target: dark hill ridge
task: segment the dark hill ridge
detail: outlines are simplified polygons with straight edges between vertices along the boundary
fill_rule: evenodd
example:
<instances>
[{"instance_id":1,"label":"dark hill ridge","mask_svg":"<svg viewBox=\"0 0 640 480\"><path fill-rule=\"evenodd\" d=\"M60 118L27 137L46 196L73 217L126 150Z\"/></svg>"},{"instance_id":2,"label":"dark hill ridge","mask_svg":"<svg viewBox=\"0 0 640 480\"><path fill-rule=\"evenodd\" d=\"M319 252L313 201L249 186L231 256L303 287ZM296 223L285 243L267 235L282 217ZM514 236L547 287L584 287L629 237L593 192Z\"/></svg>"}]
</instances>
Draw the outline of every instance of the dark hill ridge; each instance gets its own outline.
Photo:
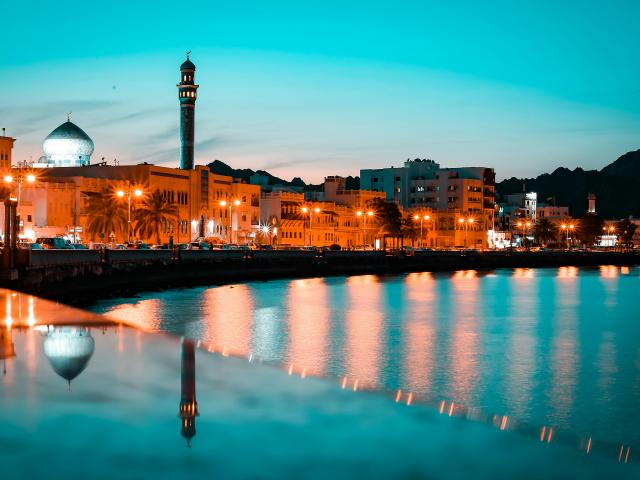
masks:
<instances>
[{"instance_id":1,"label":"dark hill ridge","mask_svg":"<svg viewBox=\"0 0 640 480\"><path fill-rule=\"evenodd\" d=\"M241 179L249 183L250 177L256 173L268 177L268 185L282 185L304 189L308 191L322 191L322 185L307 184L299 177L295 177L290 181L285 180L275 176L264 170L259 170L255 171L251 169L235 169L220 160L215 160L207 165L212 173L228 176ZM346 179L346 189L359 189L360 182L358 177L347 176Z\"/></svg>"},{"instance_id":2,"label":"dark hill ridge","mask_svg":"<svg viewBox=\"0 0 640 480\"><path fill-rule=\"evenodd\" d=\"M523 179L512 178L504 180L496 185L496 190L501 197L507 194L522 192L524 187L528 191L534 191L538 193L538 201L547 202L569 207L571 215L578 217L584 215L587 209L587 196L591 191L597 195L596 210L603 218L640 217L640 150L625 153L615 161L601 170L584 170L580 167L573 170L561 167L550 174L542 174L535 178Z\"/></svg>"}]
</instances>

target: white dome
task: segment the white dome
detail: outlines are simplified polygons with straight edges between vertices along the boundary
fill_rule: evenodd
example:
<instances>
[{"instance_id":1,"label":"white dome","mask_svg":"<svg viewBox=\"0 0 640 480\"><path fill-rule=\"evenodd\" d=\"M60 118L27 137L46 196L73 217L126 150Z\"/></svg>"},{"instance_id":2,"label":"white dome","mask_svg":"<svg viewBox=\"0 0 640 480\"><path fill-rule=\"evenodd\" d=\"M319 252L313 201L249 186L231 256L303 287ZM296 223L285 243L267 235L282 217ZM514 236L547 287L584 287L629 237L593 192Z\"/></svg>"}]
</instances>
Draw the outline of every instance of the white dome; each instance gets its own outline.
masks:
<instances>
[{"instance_id":1,"label":"white dome","mask_svg":"<svg viewBox=\"0 0 640 480\"><path fill-rule=\"evenodd\" d=\"M86 367L94 352L94 346L95 342L87 328L77 327L53 327L46 335L44 343L44 352L52 367L57 374L69 382L80 374Z\"/></svg>"},{"instance_id":2,"label":"white dome","mask_svg":"<svg viewBox=\"0 0 640 480\"><path fill-rule=\"evenodd\" d=\"M91 139L80 127L69 121L67 121L52 131L45 139L43 143L43 149L46 159L46 163L52 164L52 166L73 166L89 164L91 156L94 150L94 145Z\"/></svg>"}]
</instances>

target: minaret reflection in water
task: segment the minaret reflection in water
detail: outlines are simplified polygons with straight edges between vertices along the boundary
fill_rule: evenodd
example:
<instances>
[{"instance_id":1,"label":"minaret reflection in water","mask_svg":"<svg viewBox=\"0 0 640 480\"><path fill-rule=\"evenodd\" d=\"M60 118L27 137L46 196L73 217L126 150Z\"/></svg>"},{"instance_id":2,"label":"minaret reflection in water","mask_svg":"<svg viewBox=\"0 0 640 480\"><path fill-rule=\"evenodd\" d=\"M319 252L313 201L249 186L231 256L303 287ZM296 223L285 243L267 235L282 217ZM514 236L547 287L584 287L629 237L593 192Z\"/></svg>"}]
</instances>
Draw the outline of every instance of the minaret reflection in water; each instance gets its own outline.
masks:
<instances>
[{"instance_id":1,"label":"minaret reflection in water","mask_svg":"<svg viewBox=\"0 0 640 480\"><path fill-rule=\"evenodd\" d=\"M181 348L181 398L179 408L179 416L181 419L181 434L187 441L188 446L190 446L191 439L196 435L196 426L195 417L199 415L196 398L195 363L195 343L191 340L183 338Z\"/></svg>"}]
</instances>

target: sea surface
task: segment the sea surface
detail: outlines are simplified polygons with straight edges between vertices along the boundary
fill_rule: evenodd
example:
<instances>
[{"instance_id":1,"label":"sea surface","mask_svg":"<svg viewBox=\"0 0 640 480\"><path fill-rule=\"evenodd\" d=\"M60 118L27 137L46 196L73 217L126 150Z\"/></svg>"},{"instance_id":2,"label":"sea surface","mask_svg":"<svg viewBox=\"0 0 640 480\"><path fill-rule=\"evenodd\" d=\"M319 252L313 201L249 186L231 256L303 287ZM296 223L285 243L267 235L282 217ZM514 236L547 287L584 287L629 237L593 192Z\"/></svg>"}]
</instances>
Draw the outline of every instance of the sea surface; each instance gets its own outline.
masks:
<instances>
[{"instance_id":1,"label":"sea surface","mask_svg":"<svg viewBox=\"0 0 640 480\"><path fill-rule=\"evenodd\" d=\"M605 266L599 268L509 269L481 272L471 270L448 273L416 273L388 276L361 276L281 280L147 293L134 298L109 299L95 304L89 309L125 320L147 329L164 331L211 343L232 353L251 355L264 361L291 364L312 374L339 378L346 375L374 388L410 391L427 399L451 401L489 413L501 414L534 426L548 425L579 435L613 443L640 446L640 268Z\"/></svg>"}]
</instances>

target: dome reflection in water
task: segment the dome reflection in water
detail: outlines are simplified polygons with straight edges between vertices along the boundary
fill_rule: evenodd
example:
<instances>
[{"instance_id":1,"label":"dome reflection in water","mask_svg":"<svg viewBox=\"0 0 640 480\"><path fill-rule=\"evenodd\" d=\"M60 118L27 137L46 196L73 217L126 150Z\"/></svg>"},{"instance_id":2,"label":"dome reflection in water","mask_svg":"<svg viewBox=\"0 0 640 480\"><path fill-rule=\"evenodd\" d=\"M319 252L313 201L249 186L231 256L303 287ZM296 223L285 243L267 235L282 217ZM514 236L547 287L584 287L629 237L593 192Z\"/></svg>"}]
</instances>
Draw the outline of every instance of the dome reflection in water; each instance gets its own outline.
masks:
<instances>
[{"instance_id":1,"label":"dome reflection in water","mask_svg":"<svg viewBox=\"0 0 640 480\"><path fill-rule=\"evenodd\" d=\"M66 326L58 327L54 327L50 326L45 334L45 338L43 345L44 353L54 371L68 382L70 389L71 381L83 372L87 366L94 352L95 344L94 340L89 329L84 327L70 327Z\"/></svg>"}]
</instances>

